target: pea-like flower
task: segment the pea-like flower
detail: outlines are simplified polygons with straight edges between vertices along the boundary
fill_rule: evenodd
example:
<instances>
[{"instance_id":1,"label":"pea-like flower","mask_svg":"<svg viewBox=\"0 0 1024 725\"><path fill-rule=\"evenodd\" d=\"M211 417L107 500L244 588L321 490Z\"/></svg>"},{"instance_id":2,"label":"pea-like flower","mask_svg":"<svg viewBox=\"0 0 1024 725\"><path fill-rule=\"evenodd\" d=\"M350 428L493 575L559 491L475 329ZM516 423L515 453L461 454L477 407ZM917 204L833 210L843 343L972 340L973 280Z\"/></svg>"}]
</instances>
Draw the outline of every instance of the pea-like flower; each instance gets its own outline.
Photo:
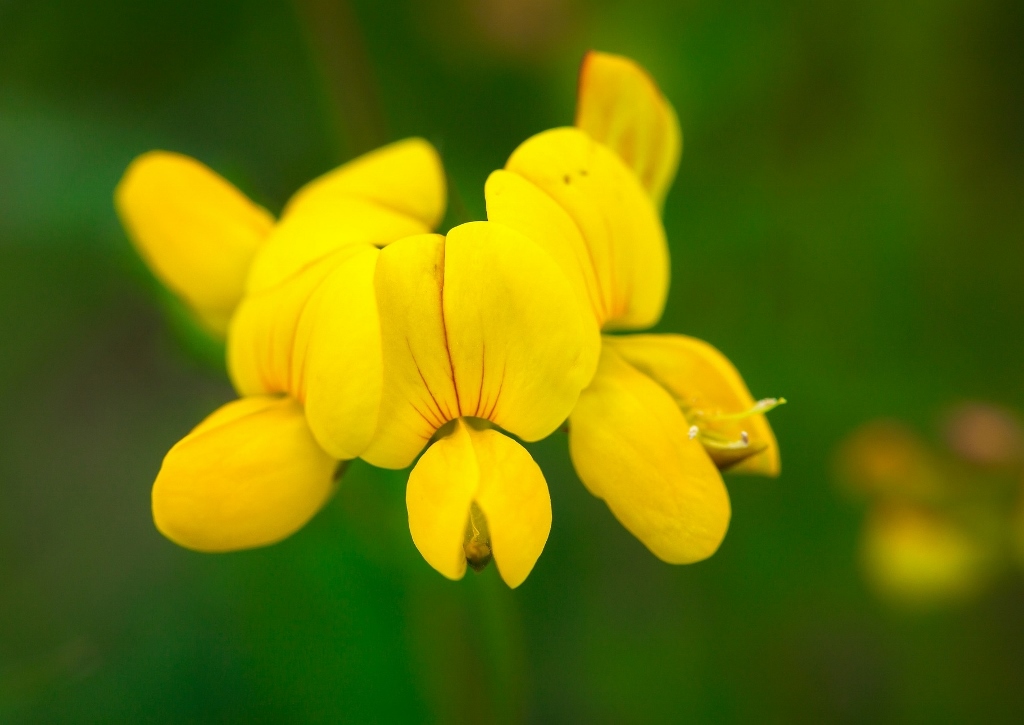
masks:
<instances>
[{"instance_id":1,"label":"pea-like flower","mask_svg":"<svg viewBox=\"0 0 1024 725\"><path fill-rule=\"evenodd\" d=\"M487 218L518 230L548 251L604 332L641 330L657 323L664 309L669 283L669 250L658 210L675 173L683 144L676 114L648 74L628 58L591 52L582 65L575 127L552 129L532 137L514 151L503 170L495 171L486 182ZM779 401L755 402L734 366L718 350L695 338L669 334L603 335L598 371L569 416L570 454L581 479L593 494L604 499L618 520L660 558L671 563L692 563L714 554L724 537L730 518L730 503L719 469L775 476L780 469L776 440L763 414Z\"/></svg>"},{"instance_id":2,"label":"pea-like flower","mask_svg":"<svg viewBox=\"0 0 1024 725\"><path fill-rule=\"evenodd\" d=\"M450 579L462 578L468 564L479 568L493 558L504 581L515 588L527 577L544 546L551 526L551 503L543 474L526 450L503 430L530 442L546 437L561 425L595 372L599 343L595 324L553 260L539 246L508 227L490 222L475 222L453 228L446 237L427 235L400 240L382 251L375 275L383 354L384 386L377 433L362 458L384 468L405 468L429 445L409 475L407 495L410 531L420 552L433 567Z\"/></svg>"},{"instance_id":3,"label":"pea-like flower","mask_svg":"<svg viewBox=\"0 0 1024 725\"><path fill-rule=\"evenodd\" d=\"M381 248L402 237L431 231L440 220L445 206L445 177L436 151L424 141L412 138L368 154L314 181L295 194L278 223L227 182L191 158L154 151L133 162L117 190L116 203L129 235L158 278L185 300L211 331L227 331L229 373L242 398L218 409L169 451L153 486L153 514L158 529L177 544L204 551L224 551L267 545L286 537L306 523L330 497L338 461L357 457L373 438L381 399L383 371L374 277Z\"/></svg>"}]
</instances>

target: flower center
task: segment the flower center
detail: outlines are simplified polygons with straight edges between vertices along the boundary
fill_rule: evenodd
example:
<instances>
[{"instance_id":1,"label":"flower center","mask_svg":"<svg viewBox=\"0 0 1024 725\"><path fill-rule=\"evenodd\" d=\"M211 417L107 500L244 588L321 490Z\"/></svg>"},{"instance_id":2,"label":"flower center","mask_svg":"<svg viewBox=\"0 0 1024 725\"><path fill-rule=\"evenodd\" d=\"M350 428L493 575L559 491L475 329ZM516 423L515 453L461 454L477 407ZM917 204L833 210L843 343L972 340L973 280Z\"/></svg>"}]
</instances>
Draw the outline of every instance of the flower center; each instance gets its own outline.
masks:
<instances>
[{"instance_id":1,"label":"flower center","mask_svg":"<svg viewBox=\"0 0 1024 725\"><path fill-rule=\"evenodd\" d=\"M737 413L723 414L711 414L699 409L681 405L684 415L691 424L688 434L690 439L698 438L706 448L719 451L740 451L750 447L750 438L747 430L740 430L738 438L728 436L716 429L718 423L741 421L755 415L766 413L787 402L784 398L764 398L748 409Z\"/></svg>"},{"instance_id":2,"label":"flower center","mask_svg":"<svg viewBox=\"0 0 1024 725\"><path fill-rule=\"evenodd\" d=\"M463 547L467 562L474 571L481 572L493 559L489 531L486 519L482 511L474 501L471 505L466 527Z\"/></svg>"}]
</instances>

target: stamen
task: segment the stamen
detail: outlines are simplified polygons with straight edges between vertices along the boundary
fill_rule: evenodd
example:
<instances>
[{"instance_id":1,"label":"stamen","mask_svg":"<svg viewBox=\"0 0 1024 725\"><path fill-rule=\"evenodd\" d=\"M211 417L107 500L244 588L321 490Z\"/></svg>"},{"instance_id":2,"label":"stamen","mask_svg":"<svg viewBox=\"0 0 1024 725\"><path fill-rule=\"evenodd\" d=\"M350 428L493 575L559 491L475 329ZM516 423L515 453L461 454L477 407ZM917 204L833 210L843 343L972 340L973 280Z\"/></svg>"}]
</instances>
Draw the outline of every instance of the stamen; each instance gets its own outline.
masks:
<instances>
[{"instance_id":1,"label":"stamen","mask_svg":"<svg viewBox=\"0 0 1024 725\"><path fill-rule=\"evenodd\" d=\"M698 433L699 433L699 429L697 425L693 425L689 428L688 435L689 440L692 440L697 437Z\"/></svg>"},{"instance_id":2,"label":"stamen","mask_svg":"<svg viewBox=\"0 0 1024 725\"><path fill-rule=\"evenodd\" d=\"M778 407L787 403L786 398L766 398L759 401L748 410L737 413L706 416L707 420L717 421L732 420L741 420L759 414L764 414Z\"/></svg>"},{"instance_id":3,"label":"stamen","mask_svg":"<svg viewBox=\"0 0 1024 725\"><path fill-rule=\"evenodd\" d=\"M746 450L749 446L749 442L742 440L729 441L725 440L717 440L702 435L701 442L707 449L712 449L722 451Z\"/></svg>"},{"instance_id":4,"label":"stamen","mask_svg":"<svg viewBox=\"0 0 1024 725\"><path fill-rule=\"evenodd\" d=\"M474 571L480 572L490 563L493 557L487 521L482 511L474 501L471 505L465 533L463 548L467 562Z\"/></svg>"},{"instance_id":5,"label":"stamen","mask_svg":"<svg viewBox=\"0 0 1024 725\"><path fill-rule=\"evenodd\" d=\"M741 431L739 440L729 438L715 430L705 429L699 432L700 441L706 448L721 451L727 451L744 450L750 447L750 439L747 431Z\"/></svg>"}]
</instances>

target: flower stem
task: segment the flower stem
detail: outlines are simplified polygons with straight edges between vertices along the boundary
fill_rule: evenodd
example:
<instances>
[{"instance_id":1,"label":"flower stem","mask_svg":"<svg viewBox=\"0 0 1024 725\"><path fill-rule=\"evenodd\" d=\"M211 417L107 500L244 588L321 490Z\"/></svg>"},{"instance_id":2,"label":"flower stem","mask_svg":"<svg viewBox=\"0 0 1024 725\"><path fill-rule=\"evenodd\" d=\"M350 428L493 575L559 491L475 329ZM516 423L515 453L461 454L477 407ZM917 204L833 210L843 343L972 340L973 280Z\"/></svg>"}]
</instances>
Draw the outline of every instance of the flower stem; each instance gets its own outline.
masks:
<instances>
[{"instance_id":1,"label":"flower stem","mask_svg":"<svg viewBox=\"0 0 1024 725\"><path fill-rule=\"evenodd\" d=\"M426 702L437 721L455 725L485 722L512 725L526 720L527 660L515 594L505 586L493 565L478 575L468 573L463 581L455 583L444 580L431 571L415 578L410 600L409 625L414 666Z\"/></svg>"}]
</instances>

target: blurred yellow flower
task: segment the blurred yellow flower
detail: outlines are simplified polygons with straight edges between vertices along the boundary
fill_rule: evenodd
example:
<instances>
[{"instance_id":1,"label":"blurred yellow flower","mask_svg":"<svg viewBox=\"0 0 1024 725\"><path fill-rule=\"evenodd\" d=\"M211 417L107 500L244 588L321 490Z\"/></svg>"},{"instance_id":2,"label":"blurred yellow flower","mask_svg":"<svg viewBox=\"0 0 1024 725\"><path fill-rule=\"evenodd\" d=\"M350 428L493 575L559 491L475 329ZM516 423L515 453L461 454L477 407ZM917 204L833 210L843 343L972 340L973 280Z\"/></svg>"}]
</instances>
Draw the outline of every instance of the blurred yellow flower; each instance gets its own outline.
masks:
<instances>
[{"instance_id":1,"label":"blurred yellow flower","mask_svg":"<svg viewBox=\"0 0 1024 725\"><path fill-rule=\"evenodd\" d=\"M270 544L291 534L312 517L329 497L338 460L356 458L368 445L376 428L383 374L374 278L380 248L399 238L429 231L440 221L445 205L445 177L436 151L423 140L411 139L374 151L308 184L289 201L280 222L237 243L239 225L224 221L256 207L196 162L160 152L144 156L130 167L117 192L118 207L135 242L158 276L187 300L204 320L228 318L228 362L232 380L243 399L223 406L170 450L153 487L153 516L159 531L182 546L205 551L224 551ZM223 260L216 267L207 263L211 256Z\"/></svg>"},{"instance_id":2,"label":"blurred yellow flower","mask_svg":"<svg viewBox=\"0 0 1024 725\"><path fill-rule=\"evenodd\" d=\"M849 435L840 447L837 459L839 476L846 489L868 499L868 509L860 544L860 558L866 580L880 597L899 605L920 608L958 603L980 594L1015 558L1024 565L1024 487L1020 477L1019 432L1013 413L991 405L971 402L956 407L946 419L945 438L949 452L937 451L906 425L894 420L871 421Z\"/></svg>"},{"instance_id":3,"label":"blurred yellow flower","mask_svg":"<svg viewBox=\"0 0 1024 725\"><path fill-rule=\"evenodd\" d=\"M676 113L644 70L628 58L593 52L587 55L581 70L576 127L553 129L534 136L514 151L503 170L493 172L485 187L488 218L520 231L548 251L592 313L592 324L603 331L636 330L654 326L663 312L669 284L668 248L658 211L677 168L682 142ZM707 343L679 335L603 336L598 371L569 417L570 454L581 479L593 494L605 500L616 517L656 555L671 564L702 560L717 551L730 520L730 501L718 469L775 476L779 471L778 447L764 413L781 401L755 402L731 362Z\"/></svg>"},{"instance_id":4,"label":"blurred yellow flower","mask_svg":"<svg viewBox=\"0 0 1024 725\"><path fill-rule=\"evenodd\" d=\"M896 604L918 608L957 602L975 595L990 578L994 569L994 553L983 541L950 518L918 506L889 504L878 507L870 513L863 534L861 561L868 581L879 595Z\"/></svg>"},{"instance_id":5,"label":"blurred yellow flower","mask_svg":"<svg viewBox=\"0 0 1024 725\"><path fill-rule=\"evenodd\" d=\"M926 499L941 497L944 483L942 472L925 442L912 429L896 420L877 420L864 425L848 436L841 446L838 458L839 474L843 482L852 492L863 495Z\"/></svg>"}]
</instances>

